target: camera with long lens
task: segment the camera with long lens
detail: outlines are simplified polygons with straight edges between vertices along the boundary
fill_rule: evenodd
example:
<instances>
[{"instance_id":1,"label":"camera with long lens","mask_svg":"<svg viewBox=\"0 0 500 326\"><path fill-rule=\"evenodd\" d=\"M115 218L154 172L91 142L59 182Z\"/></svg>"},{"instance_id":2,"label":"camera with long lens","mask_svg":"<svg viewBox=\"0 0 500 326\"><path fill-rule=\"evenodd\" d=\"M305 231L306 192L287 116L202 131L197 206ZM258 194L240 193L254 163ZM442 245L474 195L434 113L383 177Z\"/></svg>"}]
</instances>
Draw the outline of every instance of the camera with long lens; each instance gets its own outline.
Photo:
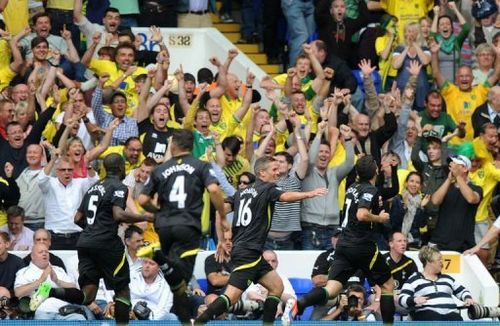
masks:
<instances>
[{"instance_id":1,"label":"camera with long lens","mask_svg":"<svg viewBox=\"0 0 500 326\"><path fill-rule=\"evenodd\" d=\"M135 315L138 320L148 320L151 313L151 309L147 307L147 302L143 301L138 301L133 308L133 311Z\"/></svg>"},{"instance_id":2,"label":"camera with long lens","mask_svg":"<svg viewBox=\"0 0 500 326\"><path fill-rule=\"evenodd\" d=\"M488 307L476 304L474 304L468 307L468 315L471 320L474 320L486 318L496 318L500 317L500 307Z\"/></svg>"}]
</instances>

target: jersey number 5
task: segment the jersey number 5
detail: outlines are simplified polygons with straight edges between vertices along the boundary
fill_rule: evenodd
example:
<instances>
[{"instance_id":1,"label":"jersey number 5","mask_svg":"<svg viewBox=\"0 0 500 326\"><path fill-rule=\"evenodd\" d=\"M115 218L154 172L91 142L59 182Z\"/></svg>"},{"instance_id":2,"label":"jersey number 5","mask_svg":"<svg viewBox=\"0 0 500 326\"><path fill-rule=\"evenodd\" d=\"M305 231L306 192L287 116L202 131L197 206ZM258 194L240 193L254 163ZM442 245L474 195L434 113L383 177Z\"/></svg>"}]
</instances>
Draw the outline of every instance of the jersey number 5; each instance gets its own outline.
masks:
<instances>
[{"instance_id":1,"label":"jersey number 5","mask_svg":"<svg viewBox=\"0 0 500 326\"><path fill-rule=\"evenodd\" d=\"M177 202L178 209L184 209L185 207L185 203L187 196L186 192L185 191L185 178L182 174L176 177L176 178L173 185L169 195L169 201L172 202Z\"/></svg>"},{"instance_id":2,"label":"jersey number 5","mask_svg":"<svg viewBox=\"0 0 500 326\"><path fill-rule=\"evenodd\" d=\"M236 226L244 226L244 227L248 226L252 219L252 212L249 206L253 198L249 198L242 201L239 207L238 212L238 217L237 221Z\"/></svg>"},{"instance_id":3,"label":"jersey number 5","mask_svg":"<svg viewBox=\"0 0 500 326\"><path fill-rule=\"evenodd\" d=\"M88 206L88 211L93 213L91 218L87 217L87 223L88 225L92 225L94 222L96 215L97 208L96 203L97 202L99 198L98 195L91 195L89 199Z\"/></svg>"}]
</instances>

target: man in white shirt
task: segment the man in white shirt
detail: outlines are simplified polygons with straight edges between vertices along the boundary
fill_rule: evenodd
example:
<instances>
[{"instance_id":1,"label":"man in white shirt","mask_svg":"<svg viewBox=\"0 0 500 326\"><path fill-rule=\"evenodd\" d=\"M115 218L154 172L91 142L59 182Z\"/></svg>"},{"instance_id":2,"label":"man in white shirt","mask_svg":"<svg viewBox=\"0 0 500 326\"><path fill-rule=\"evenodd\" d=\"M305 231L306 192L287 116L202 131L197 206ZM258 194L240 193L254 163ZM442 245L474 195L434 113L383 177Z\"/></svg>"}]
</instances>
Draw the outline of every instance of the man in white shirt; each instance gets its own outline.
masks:
<instances>
[{"instance_id":1,"label":"man in white shirt","mask_svg":"<svg viewBox=\"0 0 500 326\"><path fill-rule=\"evenodd\" d=\"M34 246L32 252L32 260L30 264L17 272L14 287L15 295L20 298L27 296L33 296L36 289L43 287L48 283L54 292L59 288L65 288L70 289L75 287L70 278L60 267L50 265L48 247L41 243ZM73 313L63 317L59 312L60 308L67 305L69 303L53 297L45 299L39 306L30 306L35 312L35 319L42 319L85 320L84 315Z\"/></svg>"},{"instance_id":2,"label":"man in white shirt","mask_svg":"<svg viewBox=\"0 0 500 326\"><path fill-rule=\"evenodd\" d=\"M140 272L142 269L144 259L136 256L137 250L144 245L144 241L143 230L137 226L132 224L125 230L124 237L126 248L127 255L126 257L129 264L130 272L131 274L135 272Z\"/></svg>"},{"instance_id":3,"label":"man in white shirt","mask_svg":"<svg viewBox=\"0 0 500 326\"><path fill-rule=\"evenodd\" d=\"M142 301L146 303L151 312L148 317L149 320L178 320L176 315L169 312L173 305L173 295L168 284L161 274L159 266L154 260L145 257L144 261L142 271L138 272L131 271L130 294L132 307L135 307L138 302Z\"/></svg>"},{"instance_id":4,"label":"man in white shirt","mask_svg":"<svg viewBox=\"0 0 500 326\"><path fill-rule=\"evenodd\" d=\"M38 183L44 197L44 202L46 215L45 220L45 228L51 233L52 239L52 250L76 250L76 244L79 235L82 229L74 223L74 216L78 208L85 193L93 183L97 182L98 178L94 170L89 170L89 178L79 178L73 179L73 165L67 158L61 157L57 164L56 173L56 177L50 176L59 156L57 149L52 153L52 157L50 162L38 176Z\"/></svg>"},{"instance_id":5,"label":"man in white shirt","mask_svg":"<svg viewBox=\"0 0 500 326\"><path fill-rule=\"evenodd\" d=\"M7 225L0 228L0 231L4 231L8 233L11 240L10 243L10 250L30 250L33 246L33 231L28 228L24 226L25 213L23 208L18 206L12 206L7 209L6 213L8 221Z\"/></svg>"}]
</instances>

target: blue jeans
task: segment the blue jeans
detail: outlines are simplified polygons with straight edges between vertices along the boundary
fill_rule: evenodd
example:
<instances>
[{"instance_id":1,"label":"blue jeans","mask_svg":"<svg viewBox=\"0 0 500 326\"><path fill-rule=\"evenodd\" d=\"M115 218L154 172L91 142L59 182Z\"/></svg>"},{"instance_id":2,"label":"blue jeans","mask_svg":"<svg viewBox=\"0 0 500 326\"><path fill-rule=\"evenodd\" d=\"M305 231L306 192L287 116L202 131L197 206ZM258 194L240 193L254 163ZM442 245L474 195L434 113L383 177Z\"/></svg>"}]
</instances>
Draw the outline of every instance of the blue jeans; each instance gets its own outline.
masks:
<instances>
[{"instance_id":1,"label":"blue jeans","mask_svg":"<svg viewBox=\"0 0 500 326\"><path fill-rule=\"evenodd\" d=\"M41 223L36 223L24 224L24 226L28 228L34 232L38 230L39 229L43 229L44 227L44 222L39 222Z\"/></svg>"},{"instance_id":2,"label":"blue jeans","mask_svg":"<svg viewBox=\"0 0 500 326\"><path fill-rule=\"evenodd\" d=\"M63 58L61 63L60 66L63 70L64 73L68 78L76 80L82 82L86 81L85 73L87 69L81 62L77 62L75 63L70 61Z\"/></svg>"},{"instance_id":3,"label":"blue jeans","mask_svg":"<svg viewBox=\"0 0 500 326\"><path fill-rule=\"evenodd\" d=\"M265 243L264 249L267 250L295 250L294 245L293 234L289 234L289 235L282 237L273 238L268 235L268 236Z\"/></svg>"},{"instance_id":4,"label":"blue jeans","mask_svg":"<svg viewBox=\"0 0 500 326\"><path fill-rule=\"evenodd\" d=\"M289 37L289 66L294 66L297 57L301 51L301 45L308 40L309 36L313 34L316 28L314 18L314 5L312 0L307 1L297 0L281 0L281 6L288 25Z\"/></svg>"},{"instance_id":5,"label":"blue jeans","mask_svg":"<svg viewBox=\"0 0 500 326\"><path fill-rule=\"evenodd\" d=\"M242 5L241 12L242 16L241 33L242 38L251 39L252 35L256 34L260 37L262 34L263 25L262 8L262 0L243 0Z\"/></svg>"},{"instance_id":6,"label":"blue jeans","mask_svg":"<svg viewBox=\"0 0 500 326\"><path fill-rule=\"evenodd\" d=\"M331 239L334 231L339 227L336 225L323 226L309 223L302 223L302 250L327 250L332 248L332 243Z\"/></svg>"}]
</instances>

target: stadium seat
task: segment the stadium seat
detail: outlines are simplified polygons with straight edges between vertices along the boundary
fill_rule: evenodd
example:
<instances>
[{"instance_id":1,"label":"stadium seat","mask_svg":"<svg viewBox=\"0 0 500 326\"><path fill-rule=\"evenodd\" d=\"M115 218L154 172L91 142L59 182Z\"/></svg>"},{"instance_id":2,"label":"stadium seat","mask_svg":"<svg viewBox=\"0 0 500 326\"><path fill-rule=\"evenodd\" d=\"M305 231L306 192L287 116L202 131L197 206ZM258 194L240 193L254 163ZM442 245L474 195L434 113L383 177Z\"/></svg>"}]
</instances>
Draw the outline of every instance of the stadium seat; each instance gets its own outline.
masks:
<instances>
[{"instance_id":1,"label":"stadium seat","mask_svg":"<svg viewBox=\"0 0 500 326\"><path fill-rule=\"evenodd\" d=\"M203 290L206 294L207 292L208 287L208 283L207 279L197 279L197 281L202 291Z\"/></svg>"},{"instance_id":2,"label":"stadium seat","mask_svg":"<svg viewBox=\"0 0 500 326\"><path fill-rule=\"evenodd\" d=\"M311 279L301 278L289 278L289 280L292 286L293 287L298 298L309 292L313 287L313 283L312 283ZM305 321L310 320L310 318L314 309L313 305L312 307L307 307L304 311L302 315L298 316L298 320Z\"/></svg>"}]
</instances>

